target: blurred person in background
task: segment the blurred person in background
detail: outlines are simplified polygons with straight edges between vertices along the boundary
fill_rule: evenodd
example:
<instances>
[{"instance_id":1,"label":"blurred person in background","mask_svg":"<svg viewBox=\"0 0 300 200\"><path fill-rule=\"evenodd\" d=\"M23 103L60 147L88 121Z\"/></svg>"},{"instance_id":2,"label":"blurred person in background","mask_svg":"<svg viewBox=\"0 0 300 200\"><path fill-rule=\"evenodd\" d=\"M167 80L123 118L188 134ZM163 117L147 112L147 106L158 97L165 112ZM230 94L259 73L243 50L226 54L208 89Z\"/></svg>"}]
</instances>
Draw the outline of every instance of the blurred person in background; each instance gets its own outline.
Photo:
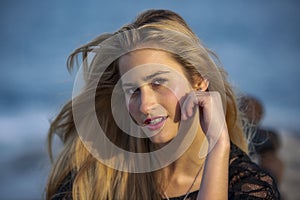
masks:
<instances>
[{"instance_id":1,"label":"blurred person in background","mask_svg":"<svg viewBox=\"0 0 300 200\"><path fill-rule=\"evenodd\" d=\"M280 137L276 131L269 129L258 128L255 135L253 139L253 143L255 148L255 153L257 154L258 158L258 164L269 172L270 172L270 174L274 176L274 177L278 183L280 185L282 181L284 173L284 164L281 158L280 159L279 151L281 147L281 142Z\"/></svg>"},{"instance_id":2,"label":"blurred person in background","mask_svg":"<svg viewBox=\"0 0 300 200\"><path fill-rule=\"evenodd\" d=\"M243 115L245 119L245 126L248 137L251 142L252 148L252 156L260 166L270 173L275 179L279 186L283 180L284 172L284 164L279 154L279 151L281 147L281 139L278 132L275 130L270 129L261 127L261 121L263 118L265 110L262 102L258 99L249 95L245 95L240 98L239 104L239 108Z\"/></svg>"}]
</instances>

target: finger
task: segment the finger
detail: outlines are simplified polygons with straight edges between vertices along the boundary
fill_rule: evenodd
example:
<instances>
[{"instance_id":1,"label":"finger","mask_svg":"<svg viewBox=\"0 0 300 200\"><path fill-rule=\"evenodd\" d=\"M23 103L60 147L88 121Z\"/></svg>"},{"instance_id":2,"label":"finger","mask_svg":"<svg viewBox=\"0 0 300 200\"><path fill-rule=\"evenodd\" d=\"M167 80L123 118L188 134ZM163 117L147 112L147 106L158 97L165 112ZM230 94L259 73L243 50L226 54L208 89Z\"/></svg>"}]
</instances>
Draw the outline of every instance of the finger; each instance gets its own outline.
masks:
<instances>
[{"instance_id":1,"label":"finger","mask_svg":"<svg viewBox=\"0 0 300 200\"><path fill-rule=\"evenodd\" d=\"M200 98L203 100L201 102L203 106L202 113L204 128L205 134L206 132L207 137L211 137L213 138L218 135L223 128L224 127L224 123L226 123L225 118L221 97L220 97L219 93L215 92L210 92L208 97L204 98Z\"/></svg>"},{"instance_id":2,"label":"finger","mask_svg":"<svg viewBox=\"0 0 300 200\"><path fill-rule=\"evenodd\" d=\"M186 120L187 118L192 116L194 112L194 108L196 104L197 105L198 102L195 94L193 92L189 94L188 94L183 103L181 107L181 116L183 120Z\"/></svg>"},{"instance_id":3,"label":"finger","mask_svg":"<svg viewBox=\"0 0 300 200\"><path fill-rule=\"evenodd\" d=\"M196 98L197 96L198 105L204 108L205 107L209 106L210 104L211 106L211 100L212 96L211 92L207 92L197 91L196 93L195 91Z\"/></svg>"},{"instance_id":4,"label":"finger","mask_svg":"<svg viewBox=\"0 0 300 200\"><path fill-rule=\"evenodd\" d=\"M208 92L197 92L196 95L199 107L200 111L201 109L200 122L201 126L204 132L206 133L207 130L210 122L211 120L211 114L212 103L213 105L211 98L212 98L210 93Z\"/></svg>"}]
</instances>

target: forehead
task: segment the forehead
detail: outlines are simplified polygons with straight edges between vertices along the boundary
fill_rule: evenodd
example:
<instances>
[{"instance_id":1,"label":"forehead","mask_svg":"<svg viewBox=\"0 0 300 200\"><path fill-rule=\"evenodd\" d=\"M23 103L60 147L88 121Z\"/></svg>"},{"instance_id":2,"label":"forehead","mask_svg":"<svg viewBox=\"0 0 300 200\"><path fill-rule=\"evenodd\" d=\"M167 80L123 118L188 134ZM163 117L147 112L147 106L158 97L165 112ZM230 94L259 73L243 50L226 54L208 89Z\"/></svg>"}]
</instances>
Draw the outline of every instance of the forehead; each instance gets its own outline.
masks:
<instances>
[{"instance_id":1,"label":"forehead","mask_svg":"<svg viewBox=\"0 0 300 200\"><path fill-rule=\"evenodd\" d=\"M121 76L130 70L131 70L136 67L143 68L144 68L144 72L154 72L158 70L158 68L157 67L153 67L153 63L156 66L160 64L162 66L166 66L180 74L184 75L183 68L183 66L179 63L168 53L161 50L149 49L140 49L142 50L137 50L129 53L123 56L119 59L119 69Z\"/></svg>"}]
</instances>

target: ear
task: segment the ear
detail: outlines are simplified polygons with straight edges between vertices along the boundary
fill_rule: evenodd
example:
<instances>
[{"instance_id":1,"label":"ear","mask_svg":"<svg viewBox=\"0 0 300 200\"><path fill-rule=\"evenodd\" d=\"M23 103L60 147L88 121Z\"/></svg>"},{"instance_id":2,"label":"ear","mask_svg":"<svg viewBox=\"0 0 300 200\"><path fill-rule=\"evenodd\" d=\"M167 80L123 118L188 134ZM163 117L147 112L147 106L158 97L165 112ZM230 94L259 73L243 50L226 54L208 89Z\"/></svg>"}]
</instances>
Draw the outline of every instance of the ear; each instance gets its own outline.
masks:
<instances>
[{"instance_id":1,"label":"ear","mask_svg":"<svg viewBox=\"0 0 300 200\"><path fill-rule=\"evenodd\" d=\"M196 90L205 91L207 91L209 85L209 81L207 79L203 78L198 78L198 80L196 80L193 88Z\"/></svg>"}]
</instances>

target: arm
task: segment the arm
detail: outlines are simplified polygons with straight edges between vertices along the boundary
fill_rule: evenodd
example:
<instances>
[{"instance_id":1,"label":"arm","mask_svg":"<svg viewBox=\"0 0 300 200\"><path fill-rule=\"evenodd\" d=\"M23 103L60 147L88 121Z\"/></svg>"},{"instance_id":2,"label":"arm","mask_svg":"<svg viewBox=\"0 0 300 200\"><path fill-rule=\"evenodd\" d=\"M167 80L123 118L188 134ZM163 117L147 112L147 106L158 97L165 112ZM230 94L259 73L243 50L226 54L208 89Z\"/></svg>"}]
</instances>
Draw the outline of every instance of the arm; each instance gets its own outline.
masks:
<instances>
[{"instance_id":1,"label":"arm","mask_svg":"<svg viewBox=\"0 0 300 200\"><path fill-rule=\"evenodd\" d=\"M207 199L214 200L226 200L228 197L228 168L229 162L230 142L225 141L220 138L214 147L208 155L206 159L205 166L203 173L202 180L200 188L198 195L197 200ZM220 137L228 135L227 131L225 129Z\"/></svg>"},{"instance_id":2,"label":"arm","mask_svg":"<svg viewBox=\"0 0 300 200\"><path fill-rule=\"evenodd\" d=\"M196 92L188 95L183 105L183 111L182 116L184 120L188 117L191 117L195 108L199 108L200 112L200 123L208 141L208 154L206 160L201 183L200 189L198 195L197 200L207 199L214 200L226 200L228 197L228 168L229 164L230 142L221 100L219 93L215 92Z\"/></svg>"}]
</instances>

